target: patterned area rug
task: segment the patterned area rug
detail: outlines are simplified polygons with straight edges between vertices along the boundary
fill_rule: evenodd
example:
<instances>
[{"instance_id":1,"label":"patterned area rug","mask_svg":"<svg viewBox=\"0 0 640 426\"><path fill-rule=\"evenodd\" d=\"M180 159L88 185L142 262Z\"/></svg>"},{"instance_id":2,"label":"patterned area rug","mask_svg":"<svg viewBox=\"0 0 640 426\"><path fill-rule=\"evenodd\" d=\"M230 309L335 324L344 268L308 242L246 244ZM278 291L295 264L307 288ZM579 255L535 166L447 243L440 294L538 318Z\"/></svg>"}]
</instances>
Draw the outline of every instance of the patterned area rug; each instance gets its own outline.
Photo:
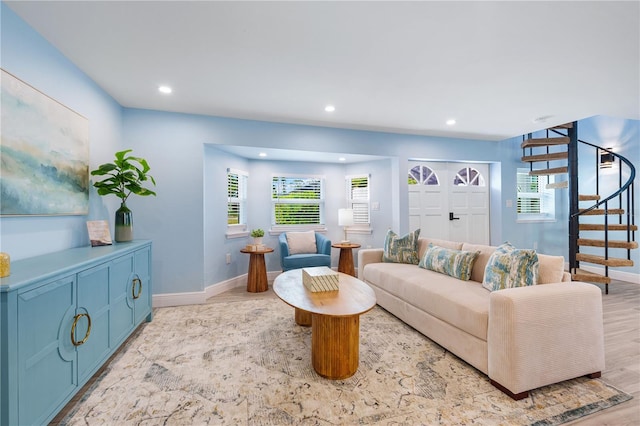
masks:
<instances>
[{"instance_id":1,"label":"patterned area rug","mask_svg":"<svg viewBox=\"0 0 640 426\"><path fill-rule=\"evenodd\" d=\"M492 386L486 376L412 329L378 306L361 317L360 366L355 375L345 380L333 381L317 376L311 365L311 329L295 325L293 309L276 298L192 306L156 309L153 322L145 325L116 357L90 389L69 412L62 423L69 425L87 424L264 425L403 424L449 425L472 424L482 425L561 424L626 401L632 397L596 379L579 378L533 391L529 398L515 402Z\"/></svg>"}]
</instances>

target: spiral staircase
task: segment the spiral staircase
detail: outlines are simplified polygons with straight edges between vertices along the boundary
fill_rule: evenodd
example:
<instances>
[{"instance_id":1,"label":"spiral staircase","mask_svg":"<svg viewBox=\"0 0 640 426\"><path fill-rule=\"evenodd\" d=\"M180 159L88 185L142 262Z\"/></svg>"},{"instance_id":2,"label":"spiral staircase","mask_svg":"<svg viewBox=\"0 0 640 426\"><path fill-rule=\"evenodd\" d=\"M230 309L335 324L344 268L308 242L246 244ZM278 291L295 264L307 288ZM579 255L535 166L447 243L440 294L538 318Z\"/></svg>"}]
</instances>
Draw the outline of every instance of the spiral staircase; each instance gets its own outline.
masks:
<instances>
[{"instance_id":1,"label":"spiral staircase","mask_svg":"<svg viewBox=\"0 0 640 426\"><path fill-rule=\"evenodd\" d=\"M569 203L569 267L573 280L604 284L607 295L610 283L609 268L634 266L631 257L631 250L639 248L634 235L638 228L634 218L634 192L635 168L629 160L607 148L601 147L577 138L577 121L547 129L545 138L533 138L532 134L524 135L521 146L523 154L522 161L530 164L530 176L566 175L566 180L547 184L547 188L568 189ZM594 159L593 176L588 176L588 185L578 185L578 160L587 161L592 154ZM604 266L604 275L579 268L582 263L599 265L600 270ZM587 250L590 254L580 252L583 247L595 247ZM615 189L609 192L602 188L611 188L612 184ZM583 167L582 172L588 169Z\"/></svg>"}]
</instances>

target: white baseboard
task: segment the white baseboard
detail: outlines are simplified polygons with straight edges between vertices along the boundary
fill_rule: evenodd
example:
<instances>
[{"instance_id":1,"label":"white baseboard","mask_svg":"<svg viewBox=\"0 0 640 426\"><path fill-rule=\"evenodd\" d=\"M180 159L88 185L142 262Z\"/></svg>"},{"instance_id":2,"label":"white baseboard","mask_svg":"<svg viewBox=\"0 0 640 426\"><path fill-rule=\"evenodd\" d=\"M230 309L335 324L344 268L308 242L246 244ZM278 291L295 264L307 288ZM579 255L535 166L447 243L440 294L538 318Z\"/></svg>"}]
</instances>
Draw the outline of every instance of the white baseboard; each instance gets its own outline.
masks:
<instances>
[{"instance_id":1,"label":"white baseboard","mask_svg":"<svg viewBox=\"0 0 640 426\"><path fill-rule=\"evenodd\" d=\"M242 287L246 286L247 278L247 273L218 283L207 286L204 291L194 292L157 294L153 295L152 302L153 308L199 304L204 304L207 299L237 287ZM272 271L267 273L267 278L270 286L273 281L282 271Z\"/></svg>"},{"instance_id":2,"label":"white baseboard","mask_svg":"<svg viewBox=\"0 0 640 426\"><path fill-rule=\"evenodd\" d=\"M245 274L217 283L207 286L205 290L206 297L204 298L206 299L225 292L234 288L242 286L246 286L247 274Z\"/></svg>"},{"instance_id":3,"label":"white baseboard","mask_svg":"<svg viewBox=\"0 0 640 426\"><path fill-rule=\"evenodd\" d=\"M170 293L158 294L152 295L152 308L159 308L173 306L191 305L198 304L203 304L206 299L204 291L199 292Z\"/></svg>"}]
</instances>

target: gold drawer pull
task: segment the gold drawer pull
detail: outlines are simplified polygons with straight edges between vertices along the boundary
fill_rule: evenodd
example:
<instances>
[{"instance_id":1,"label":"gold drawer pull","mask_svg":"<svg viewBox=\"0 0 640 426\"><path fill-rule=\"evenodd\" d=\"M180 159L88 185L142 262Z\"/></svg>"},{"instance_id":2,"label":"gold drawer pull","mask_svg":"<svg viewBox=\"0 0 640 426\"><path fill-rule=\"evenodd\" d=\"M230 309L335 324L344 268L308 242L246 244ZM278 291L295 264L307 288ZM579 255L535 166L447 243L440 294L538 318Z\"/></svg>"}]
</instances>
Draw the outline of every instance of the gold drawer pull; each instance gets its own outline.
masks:
<instances>
[{"instance_id":1,"label":"gold drawer pull","mask_svg":"<svg viewBox=\"0 0 640 426\"><path fill-rule=\"evenodd\" d=\"M71 332L71 341L74 346L79 346L85 343L88 339L91 332L91 319L88 313L81 313L83 314L78 314L74 316L74 321L72 325ZM79 342L75 340L75 330L78 322L82 317L86 317L88 322L88 327L85 335L83 339Z\"/></svg>"},{"instance_id":2,"label":"gold drawer pull","mask_svg":"<svg viewBox=\"0 0 640 426\"><path fill-rule=\"evenodd\" d=\"M141 296L142 290L142 282L139 278L135 278L132 282L132 297L134 300L139 298ZM136 295L136 287L138 287L138 291Z\"/></svg>"}]
</instances>

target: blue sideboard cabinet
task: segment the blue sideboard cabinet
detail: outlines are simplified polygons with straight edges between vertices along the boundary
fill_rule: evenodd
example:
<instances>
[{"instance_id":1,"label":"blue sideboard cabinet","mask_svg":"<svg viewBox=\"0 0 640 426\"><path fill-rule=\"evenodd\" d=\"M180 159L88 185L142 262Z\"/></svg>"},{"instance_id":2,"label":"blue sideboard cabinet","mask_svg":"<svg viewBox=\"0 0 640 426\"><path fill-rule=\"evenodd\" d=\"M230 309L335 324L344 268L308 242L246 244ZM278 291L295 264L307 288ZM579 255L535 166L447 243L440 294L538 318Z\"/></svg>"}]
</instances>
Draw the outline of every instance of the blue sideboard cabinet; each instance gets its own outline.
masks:
<instances>
[{"instance_id":1,"label":"blue sideboard cabinet","mask_svg":"<svg viewBox=\"0 0 640 426\"><path fill-rule=\"evenodd\" d=\"M144 320L150 321L152 314L151 264L152 246L150 241L134 241L109 246L76 248L12 262L11 275L0 280L0 425L17 425L46 424L52 419Z\"/></svg>"}]
</instances>

